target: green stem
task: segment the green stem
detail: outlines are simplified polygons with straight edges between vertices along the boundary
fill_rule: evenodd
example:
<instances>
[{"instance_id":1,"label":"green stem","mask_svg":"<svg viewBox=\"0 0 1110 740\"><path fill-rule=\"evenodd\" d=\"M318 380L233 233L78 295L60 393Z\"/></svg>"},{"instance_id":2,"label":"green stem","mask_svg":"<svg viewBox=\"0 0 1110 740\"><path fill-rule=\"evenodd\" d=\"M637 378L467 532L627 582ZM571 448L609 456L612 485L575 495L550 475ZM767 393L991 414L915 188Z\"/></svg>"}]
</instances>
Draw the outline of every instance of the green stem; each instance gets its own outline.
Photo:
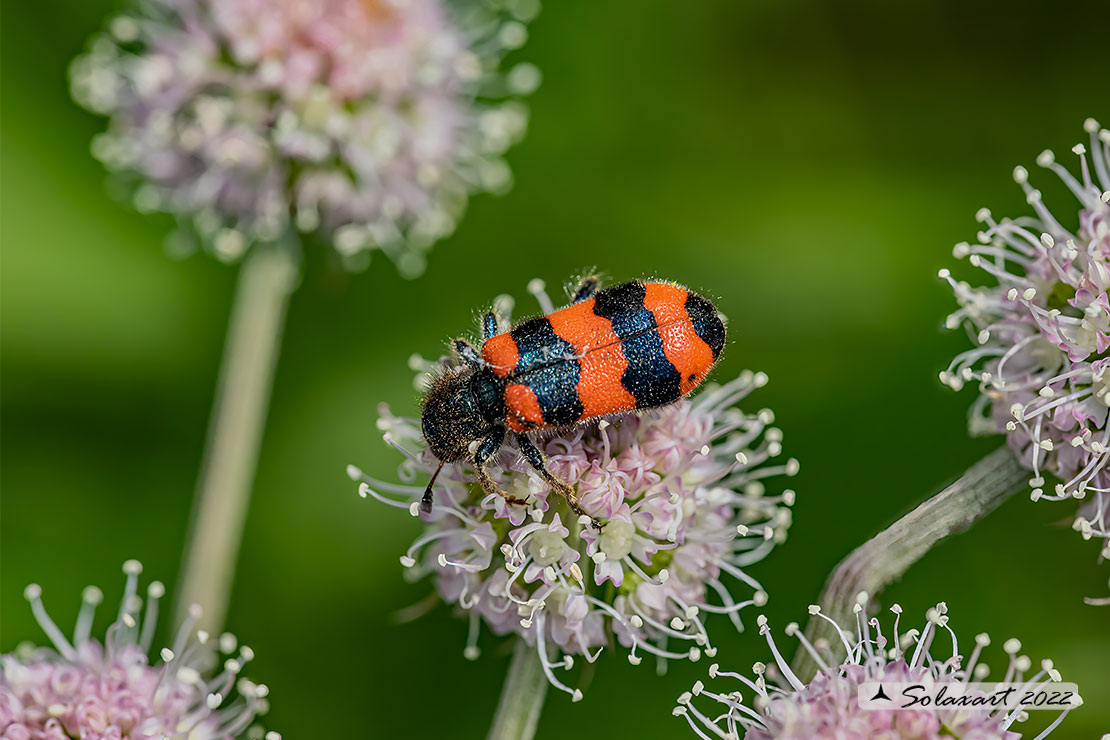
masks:
<instances>
[{"instance_id":1,"label":"green stem","mask_svg":"<svg viewBox=\"0 0 1110 740\"><path fill-rule=\"evenodd\" d=\"M250 250L240 270L195 499L178 594L177 623L181 622L191 604L199 604L204 610L198 626L216 634L223 626L250 496L288 302L299 276L299 247L291 238L278 243L257 245Z\"/></svg>"},{"instance_id":2,"label":"green stem","mask_svg":"<svg viewBox=\"0 0 1110 740\"><path fill-rule=\"evenodd\" d=\"M522 639L518 638L511 663L507 674L491 729L487 740L531 740L534 736L548 687L548 683L542 668L540 654L535 646L530 646Z\"/></svg>"},{"instance_id":3,"label":"green stem","mask_svg":"<svg viewBox=\"0 0 1110 740\"><path fill-rule=\"evenodd\" d=\"M964 531L979 519L987 515L1020 489L1029 476L1010 449L1002 447L983 458L952 484L920 505L851 553L832 572L818 601L822 612L844 628L854 630L856 604L876 595L902 575L937 543L949 535ZM839 643L832 625L816 615L807 623L806 636L812 642L823 640L832 646ZM804 681L813 676L817 666L806 651L799 649L794 658L794 670Z\"/></svg>"}]
</instances>

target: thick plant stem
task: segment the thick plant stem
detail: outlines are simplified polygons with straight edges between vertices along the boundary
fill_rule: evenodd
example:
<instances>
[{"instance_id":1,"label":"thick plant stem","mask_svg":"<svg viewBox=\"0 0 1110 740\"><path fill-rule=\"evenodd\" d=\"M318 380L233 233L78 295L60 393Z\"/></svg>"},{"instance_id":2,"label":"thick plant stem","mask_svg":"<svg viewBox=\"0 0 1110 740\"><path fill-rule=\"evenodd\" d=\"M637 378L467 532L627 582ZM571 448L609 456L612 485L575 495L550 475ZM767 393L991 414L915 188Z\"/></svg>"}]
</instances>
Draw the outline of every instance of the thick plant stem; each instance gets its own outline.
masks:
<instances>
[{"instance_id":1,"label":"thick plant stem","mask_svg":"<svg viewBox=\"0 0 1110 740\"><path fill-rule=\"evenodd\" d=\"M223 625L255 472L260 441L269 403L271 386L289 298L298 281L300 256L297 245L288 241L253 246L241 267L227 335L188 536L178 592L177 623L182 622L191 604L202 606L199 627L217 634Z\"/></svg>"},{"instance_id":2,"label":"thick plant stem","mask_svg":"<svg viewBox=\"0 0 1110 740\"><path fill-rule=\"evenodd\" d=\"M965 530L977 520L987 515L1020 489L1031 473L1020 467L1016 454L1003 446L983 458L952 484L920 505L848 555L832 572L818 602L822 612L847 630L854 631L854 611L861 592L873 597L904 574L908 568L945 537ZM807 626L806 635L811 642L822 639L832 645L838 644L832 624L814 615ZM799 649L795 656L793 669L805 681L816 673L816 665L806 651Z\"/></svg>"},{"instance_id":3,"label":"thick plant stem","mask_svg":"<svg viewBox=\"0 0 1110 740\"><path fill-rule=\"evenodd\" d=\"M487 740L531 740L534 736L548 687L537 648L518 638L511 663L505 680L496 713Z\"/></svg>"}]
</instances>

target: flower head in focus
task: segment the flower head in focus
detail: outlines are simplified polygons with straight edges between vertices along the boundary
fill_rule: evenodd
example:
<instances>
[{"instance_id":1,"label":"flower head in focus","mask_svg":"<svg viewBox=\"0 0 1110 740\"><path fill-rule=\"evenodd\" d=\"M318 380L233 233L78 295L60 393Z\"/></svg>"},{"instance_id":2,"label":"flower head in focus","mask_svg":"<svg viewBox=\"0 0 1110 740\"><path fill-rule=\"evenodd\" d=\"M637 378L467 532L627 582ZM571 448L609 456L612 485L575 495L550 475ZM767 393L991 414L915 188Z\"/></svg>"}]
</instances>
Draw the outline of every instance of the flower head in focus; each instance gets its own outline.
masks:
<instances>
[{"instance_id":1,"label":"flower head in focus","mask_svg":"<svg viewBox=\"0 0 1110 740\"><path fill-rule=\"evenodd\" d=\"M223 259L236 259L255 241L274 241L295 227L333 245L348 267L364 267L373 248L386 252L406 276L420 274L429 245L453 231L471 192L507 190L512 179L502 155L523 133L527 115L517 98L539 85L539 71L526 63L501 74L501 57L526 42L526 22L538 12L538 0L466 0L456 7L439 0L137 0L134 9L112 19L71 67L71 87L77 102L109 118L108 130L94 140L93 154L133 186L133 204L143 212L167 212L179 220L178 243L186 246L199 240Z\"/></svg>"},{"instance_id":2,"label":"flower head in focus","mask_svg":"<svg viewBox=\"0 0 1110 740\"><path fill-rule=\"evenodd\" d=\"M399 484L376 480L351 465L348 473L360 484L360 494L421 517L426 529L399 560L414 579L432 575L440 598L469 616L470 632L465 655L476 658L481 624L497 635L516 633L537 649L550 683L578 699L582 694L557 678L555 670L571 668L576 654L593 663L605 646L620 643L635 666L644 658L696 660L716 653L706 628L707 617L720 613L742 629L741 610L766 602L767 595L747 570L786 537L794 491L767 489L767 480L797 473L797 460L774 462L783 450L771 410L746 413L735 405L767 381L763 373L744 372L739 378L658 410L581 424L565 432L537 436L552 473L575 488L578 502L588 515L577 516L516 451L506 447L488 470L501 489L527 504L509 506L501 496L484 492L467 465L445 465L436 483L437 501L430 514L421 514L419 504L427 481L440 464L425 448L419 419L395 416L383 405L379 425L387 442L403 454ZM417 359L414 367L433 372L437 366ZM591 525L591 516L605 523L600 532Z\"/></svg>"},{"instance_id":3,"label":"flower head in focus","mask_svg":"<svg viewBox=\"0 0 1110 740\"><path fill-rule=\"evenodd\" d=\"M811 645L794 622L784 632L797 638L819 667L816 676L807 684L801 681L780 653L764 616L759 616L760 633L765 635L774 659L770 665L759 662L753 666L753 677L722 671L716 663L709 668L710 679L727 678L739 682L734 690L716 692L700 681L680 696L673 715L684 717L700 739L753 740L848 740L1017 740L1022 736L1008 728L1027 717L1021 710L926 706L889 710L861 709L858 699L859 686L871 682L915 683L927 686L944 682L975 683L987 679L990 667L980 659L991 638L985 634L976 635L970 657L959 651L956 633L948 626L947 607L943 602L929 610L924 628L899 633L901 609L897 604L890 609L896 616L889 632L884 632L877 618L865 618L862 603L856 605L857 623L853 628L842 628L811 605L809 614L828 620L835 627L846 657L834 658L831 650L819 640ZM1051 661L1044 660L1039 671L1030 677L1031 659L1020 654L1021 642L1012 638L1003 645L1008 664L991 679L1023 686L1015 694L1061 680ZM1036 740L1042 740L1062 722L1069 710L1064 710ZM951 651L942 646L949 642L943 633L950 637ZM698 707L708 705L708 713Z\"/></svg>"},{"instance_id":4,"label":"flower head in focus","mask_svg":"<svg viewBox=\"0 0 1110 740\"><path fill-rule=\"evenodd\" d=\"M1110 167L1110 132L1090 118L1084 125L1091 141L1072 147L1080 165L1078 177L1060 164L1050 150L1039 155L1037 164L1055 173L1076 199L1077 217L1061 209L1050 212L1022 166L1015 169L1014 178L1025 191L1034 215L998 221L984 208L977 216L984 225L977 244L959 243L953 252L988 274L991 285L975 286L954 279L946 269L939 274L951 284L961 306L946 322L950 328L966 326L977 347L956 357L940 379L955 389L974 381L981 392L971 411L971 431L1006 432L1009 444L1032 471L1032 498L1057 501L1072 498L1084 500L1074 526L1085 538L1097 537L1106 540L1102 556L1110 556L1110 373ZM1046 486L1045 472L1059 477L1059 483Z\"/></svg>"},{"instance_id":5,"label":"flower head in focus","mask_svg":"<svg viewBox=\"0 0 1110 740\"><path fill-rule=\"evenodd\" d=\"M198 615L195 609L180 630L172 647L160 649L160 662L152 664L148 659L157 619L158 605L165 588L157 580L148 586L145 615L138 592L139 562L129 561L123 565L127 578L120 609L103 642L90 638L95 609L103 597L99 588L87 587L71 642L46 614L38 585L28 586L25 592L36 618L55 648L20 647L16 654L0 656L0 736L5 740L120 740L125 737L134 740L225 740L259 733L250 723L268 708L266 687L238 677L243 665L254 656L249 647L237 645L234 636L225 633L211 644L205 632L192 633L192 624ZM220 672L207 670L216 659L217 649L227 655ZM278 733L268 732L265 740L280 740Z\"/></svg>"}]
</instances>

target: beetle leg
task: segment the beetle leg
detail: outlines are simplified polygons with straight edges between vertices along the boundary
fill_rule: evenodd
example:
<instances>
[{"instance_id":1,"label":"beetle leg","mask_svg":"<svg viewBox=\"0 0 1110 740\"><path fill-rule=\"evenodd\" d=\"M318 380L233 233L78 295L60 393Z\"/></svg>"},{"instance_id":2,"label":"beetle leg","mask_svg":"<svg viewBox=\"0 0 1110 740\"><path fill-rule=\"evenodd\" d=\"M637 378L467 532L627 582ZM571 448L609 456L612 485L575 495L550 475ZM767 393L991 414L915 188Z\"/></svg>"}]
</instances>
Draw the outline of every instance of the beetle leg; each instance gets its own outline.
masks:
<instances>
[{"instance_id":1,"label":"beetle leg","mask_svg":"<svg viewBox=\"0 0 1110 740\"><path fill-rule=\"evenodd\" d=\"M464 339L460 338L454 341L454 348L459 358L468 365L477 368L481 367L482 361L480 356L475 348L468 342Z\"/></svg>"},{"instance_id":2,"label":"beetle leg","mask_svg":"<svg viewBox=\"0 0 1110 740\"><path fill-rule=\"evenodd\" d=\"M497 335L511 331L511 315L514 304L514 300L511 295L503 294L495 298L491 309L482 318L481 323L483 340L487 340Z\"/></svg>"},{"instance_id":3,"label":"beetle leg","mask_svg":"<svg viewBox=\"0 0 1110 740\"><path fill-rule=\"evenodd\" d=\"M517 504L522 505L526 503L526 499L519 498L508 494L499 488L495 481L491 478L485 468L490 459L500 450L505 438L505 430L501 427L492 427L487 433L485 437L479 440L474 455L473 464L477 480L486 492L499 494L509 504Z\"/></svg>"},{"instance_id":4,"label":"beetle leg","mask_svg":"<svg viewBox=\"0 0 1110 740\"><path fill-rule=\"evenodd\" d=\"M493 311L486 312L482 319L482 331L483 339L487 340L500 333L500 322L497 314Z\"/></svg>"},{"instance_id":5,"label":"beetle leg","mask_svg":"<svg viewBox=\"0 0 1110 740\"><path fill-rule=\"evenodd\" d=\"M598 531L602 530L603 524L583 510L577 499L574 489L566 483L560 480L547 469L543 455L535 445L524 433L515 432L514 437L521 452L529 463L552 489L565 498L572 510L577 514L589 517L594 528Z\"/></svg>"},{"instance_id":6,"label":"beetle leg","mask_svg":"<svg viewBox=\"0 0 1110 740\"><path fill-rule=\"evenodd\" d=\"M441 462L431 477L420 502L420 510L426 514L431 513L433 506L433 487L437 478L445 464Z\"/></svg>"},{"instance_id":7,"label":"beetle leg","mask_svg":"<svg viewBox=\"0 0 1110 740\"><path fill-rule=\"evenodd\" d=\"M600 280L598 276L592 274L588 274L581 278L571 292L571 303L574 304L590 298L598 292L600 285Z\"/></svg>"}]
</instances>

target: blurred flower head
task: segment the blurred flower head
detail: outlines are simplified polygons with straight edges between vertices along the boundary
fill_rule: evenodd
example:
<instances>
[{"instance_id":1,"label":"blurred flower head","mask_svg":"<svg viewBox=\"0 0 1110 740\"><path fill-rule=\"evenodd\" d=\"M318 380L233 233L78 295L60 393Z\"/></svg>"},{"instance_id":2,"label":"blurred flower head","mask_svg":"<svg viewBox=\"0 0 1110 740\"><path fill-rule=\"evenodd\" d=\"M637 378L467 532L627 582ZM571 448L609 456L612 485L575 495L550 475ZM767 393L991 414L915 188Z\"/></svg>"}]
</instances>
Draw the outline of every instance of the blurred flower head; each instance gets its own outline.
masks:
<instances>
[{"instance_id":1,"label":"blurred flower head","mask_svg":"<svg viewBox=\"0 0 1110 740\"><path fill-rule=\"evenodd\" d=\"M1072 147L1080 165L1077 176L1060 164L1050 150L1037 157L1038 165L1055 173L1077 202L1050 213L1024 167L1015 168L1014 178L1025 191L1035 215L997 221L985 208L977 216L984 225L976 244L958 243L953 253L989 274L990 284L978 287L954 279L946 269L939 274L951 284L961 307L946 321L950 328L965 326L977 347L957 356L940 378L955 389L974 381L981 392L971 411L972 432L1005 432L1010 445L1032 471L1033 500L1087 499L1075 521L1075 527L1085 538L1098 537L1108 540L1102 555L1110 556L1110 429L1107 418L1110 407L1110 217L1110 132L1090 118L1084 123L1090 142ZM1045 473L1057 476L1060 482L1046 486Z\"/></svg>"},{"instance_id":2,"label":"blurred flower head","mask_svg":"<svg viewBox=\"0 0 1110 740\"><path fill-rule=\"evenodd\" d=\"M267 710L267 687L237 677L244 665L254 653L228 633L210 642L205 632L192 633L192 624L199 614L195 608L179 631L172 647L160 649L158 664L147 661L157 621L158 603L165 590L159 581L148 585L145 615L137 590L141 565L134 560L123 564L127 576L124 595L116 618L102 643L90 637L96 607L102 599L101 590L87 587L71 642L45 612L38 585L28 586L25 593L37 620L55 648L20 647L16 654L0 656L0 736L5 740L120 740L125 737L134 740L225 740L246 735L254 718ZM228 654L221 670L209 671L218 652ZM277 733L269 732L265 740L281 740Z\"/></svg>"},{"instance_id":3,"label":"blurred flower head","mask_svg":"<svg viewBox=\"0 0 1110 740\"><path fill-rule=\"evenodd\" d=\"M421 517L426 529L399 560L414 579L432 575L440 598L469 615L471 628L465 655L476 658L480 624L498 635L516 633L539 650L549 682L579 699L581 694L556 677L556 670L572 667L574 654L592 663L613 638L628 651L628 661L637 666L645 654L660 659L697 659L716 653L706 629L706 617L724 614L740 629L742 609L765 603L767 595L746 570L786 537L794 491L768 492L765 480L797 473L797 461L773 462L781 454L781 435L769 410L746 414L734 405L766 382L766 375L745 372L737 379L657 411L579 425L568 432L537 438L553 473L576 488L578 501L587 513L605 524L600 532L548 488L516 450L505 448L489 471L504 491L528 503L509 506L501 496L484 492L465 465L446 465L436 483L436 503L430 515L420 515L419 502L427 481L439 463L425 450L419 419L395 416L383 405L379 422L386 441L405 456L399 470L402 485L376 480L351 466L351 478L361 481L360 493Z\"/></svg>"},{"instance_id":4,"label":"blurred flower head","mask_svg":"<svg viewBox=\"0 0 1110 740\"><path fill-rule=\"evenodd\" d=\"M810 614L834 624L845 658L834 658L828 644L809 642L794 622L784 632L797 638L819 667L816 675L807 685L793 672L776 645L764 615L758 618L760 631L766 638L774 659L770 665L760 662L753 665L753 677L722 671L716 663L709 668L710 679L725 678L735 680L734 689L715 691L700 682L679 697L674 714L685 718L698 737L753 740L945 740L1017 740L1022 736L1008 728L1027 717L1019 710L996 709L992 711L932 706L887 710L861 709L857 698L859 686L868 682L933 683L984 681L989 675L989 666L981 660L983 650L991 644L988 634L976 635L970 657L959 651L957 636L948 625L947 606L942 602L928 612L924 628L899 633L900 606L891 607L895 617L889 632L884 633L877 618L865 618L862 604L856 605L857 623L853 628L842 628L811 605ZM993 681L1018 683L1031 690L1061 678L1049 660L1042 661L1041 669L1030 677L1031 659L1019 654L1021 643L1012 638L1004 644L1005 670L992 676ZM1037 740L1046 737L1067 716L1064 710ZM950 636L951 652L933 644L939 638L945 644ZM708 704L708 713L698 708Z\"/></svg>"},{"instance_id":5,"label":"blurred flower head","mask_svg":"<svg viewBox=\"0 0 1110 740\"><path fill-rule=\"evenodd\" d=\"M512 178L501 156L523 133L527 111L514 99L539 85L539 73L532 65L519 65L504 75L499 70L501 58L528 38L524 23L538 13L538 0L465 0L456 7L439 0L137 0L134 9L112 19L71 67L73 97L90 110L110 117L107 131L94 140L93 154L132 186L136 208L173 214L180 225L176 241L186 247L197 240L225 259L236 259L255 241L273 241L293 227L333 245L348 267L364 266L372 249L380 249L393 258L404 275L420 274L429 245L453 231L471 192L507 190Z\"/></svg>"}]
</instances>

